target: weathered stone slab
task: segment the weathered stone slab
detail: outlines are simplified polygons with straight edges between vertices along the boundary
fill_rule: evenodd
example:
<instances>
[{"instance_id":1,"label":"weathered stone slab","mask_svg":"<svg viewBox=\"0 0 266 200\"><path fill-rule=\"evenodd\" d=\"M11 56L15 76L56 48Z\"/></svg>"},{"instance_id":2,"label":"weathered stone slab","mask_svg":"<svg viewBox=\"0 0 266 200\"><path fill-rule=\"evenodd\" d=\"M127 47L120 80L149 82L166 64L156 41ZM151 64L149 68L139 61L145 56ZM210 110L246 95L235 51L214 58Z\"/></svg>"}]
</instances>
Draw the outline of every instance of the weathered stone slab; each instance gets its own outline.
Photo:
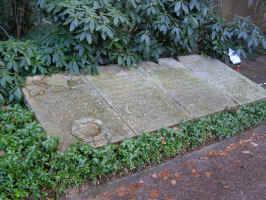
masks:
<instances>
[{"instance_id":1,"label":"weathered stone slab","mask_svg":"<svg viewBox=\"0 0 266 200\"><path fill-rule=\"evenodd\" d=\"M209 85L213 86L220 92L230 96L239 104L244 104L260 100L266 97L266 90L256 84L250 80L230 68L218 60L198 55L187 56L179 57L179 59L184 66L191 70L194 75L202 80L207 81Z\"/></svg>"},{"instance_id":2,"label":"weathered stone slab","mask_svg":"<svg viewBox=\"0 0 266 200\"><path fill-rule=\"evenodd\" d=\"M117 141L121 141L127 137L131 137L135 136L134 132L130 130L126 124L122 122L118 116L101 97L94 88L93 88L84 81L82 76L67 76L60 74L49 77L42 78L38 77L27 79L26 87L23 90L28 104L32 108L43 127L47 131L48 135L60 137L60 144L63 150L70 144L75 143L75 137L77 137L93 146L103 146L109 142L113 135L115 135Z\"/></svg>"},{"instance_id":3,"label":"weathered stone slab","mask_svg":"<svg viewBox=\"0 0 266 200\"><path fill-rule=\"evenodd\" d=\"M138 135L145 131L152 131L177 124L182 120L195 118L217 112L229 107L255 101L266 97L266 91L254 83L215 59L195 55L186 57L180 57L181 62L171 59L160 59L158 64L146 62L131 70L124 69L116 65L99 67L100 75L96 76L83 75L77 76L58 74L49 77L37 76L27 79L25 88L23 90L27 103L35 113L37 118L50 136L60 136L60 143L62 151L77 138L96 147L100 147L109 143L115 143Z\"/></svg>"},{"instance_id":4,"label":"weathered stone slab","mask_svg":"<svg viewBox=\"0 0 266 200\"><path fill-rule=\"evenodd\" d=\"M198 118L198 117L221 111L228 107L232 107L236 104L223 93L219 93L216 89L210 86L205 82L201 80L192 74L191 71L186 68L179 62L173 59L165 58L167 59L159 59L159 65L151 62L143 64L140 68L144 70L147 76L153 79L157 85L158 85L176 100L180 104L188 111L193 118Z\"/></svg>"},{"instance_id":5,"label":"weathered stone slab","mask_svg":"<svg viewBox=\"0 0 266 200\"><path fill-rule=\"evenodd\" d=\"M116 110L129 126L135 130L136 134L140 134L144 131L153 131L163 127L174 125L185 119L189 119L190 117L173 99L157 87L150 79L145 77L136 70L124 70L118 66L109 66L105 67L100 67L100 75L96 77L88 76L88 81L95 85L101 92L106 101Z\"/></svg>"}]
</instances>

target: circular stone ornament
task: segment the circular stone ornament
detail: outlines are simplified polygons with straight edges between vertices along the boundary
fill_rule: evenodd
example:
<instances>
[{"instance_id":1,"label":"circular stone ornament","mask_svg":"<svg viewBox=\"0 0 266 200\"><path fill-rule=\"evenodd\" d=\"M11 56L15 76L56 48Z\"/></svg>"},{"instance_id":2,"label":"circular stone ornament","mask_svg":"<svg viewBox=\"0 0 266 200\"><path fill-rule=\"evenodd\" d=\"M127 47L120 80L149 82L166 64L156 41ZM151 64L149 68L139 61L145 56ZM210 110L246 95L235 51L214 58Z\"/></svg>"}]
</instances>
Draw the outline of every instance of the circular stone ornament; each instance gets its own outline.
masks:
<instances>
[{"instance_id":1,"label":"circular stone ornament","mask_svg":"<svg viewBox=\"0 0 266 200\"><path fill-rule=\"evenodd\" d=\"M98 136L101 134L102 128L103 123L100 120L91 118L82 118L78 120L75 120L72 125L72 135L76 136L88 142L92 142L96 136Z\"/></svg>"}]
</instances>

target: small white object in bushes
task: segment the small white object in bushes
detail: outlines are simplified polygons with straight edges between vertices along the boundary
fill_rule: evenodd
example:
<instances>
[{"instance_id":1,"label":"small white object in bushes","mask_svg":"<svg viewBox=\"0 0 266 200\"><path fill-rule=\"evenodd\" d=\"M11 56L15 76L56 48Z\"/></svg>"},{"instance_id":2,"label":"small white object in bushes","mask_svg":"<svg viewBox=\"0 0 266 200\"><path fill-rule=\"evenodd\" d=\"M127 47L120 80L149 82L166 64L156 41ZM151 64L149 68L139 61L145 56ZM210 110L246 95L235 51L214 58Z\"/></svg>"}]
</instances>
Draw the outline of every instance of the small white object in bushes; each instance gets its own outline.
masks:
<instances>
[{"instance_id":1,"label":"small white object in bushes","mask_svg":"<svg viewBox=\"0 0 266 200\"><path fill-rule=\"evenodd\" d=\"M237 54L235 51L230 48L229 50L229 54L228 54L232 63L235 64L240 64L241 63L241 59Z\"/></svg>"}]
</instances>

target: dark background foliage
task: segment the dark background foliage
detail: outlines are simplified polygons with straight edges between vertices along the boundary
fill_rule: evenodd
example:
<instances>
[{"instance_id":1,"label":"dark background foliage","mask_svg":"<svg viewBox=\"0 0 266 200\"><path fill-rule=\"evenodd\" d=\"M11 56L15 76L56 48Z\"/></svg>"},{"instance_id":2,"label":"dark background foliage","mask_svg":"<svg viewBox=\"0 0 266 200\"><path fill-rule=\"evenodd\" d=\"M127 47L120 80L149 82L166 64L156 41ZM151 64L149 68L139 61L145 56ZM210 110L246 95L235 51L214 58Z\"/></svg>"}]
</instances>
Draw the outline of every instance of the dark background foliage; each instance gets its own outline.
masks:
<instances>
[{"instance_id":1,"label":"dark background foliage","mask_svg":"<svg viewBox=\"0 0 266 200\"><path fill-rule=\"evenodd\" d=\"M0 16L0 40L8 39L7 33L10 37L20 38L23 36L30 30L34 23L36 24L38 21L38 10L35 6L35 1L31 0L0 0L0 11L1 9Z\"/></svg>"},{"instance_id":2,"label":"dark background foliage","mask_svg":"<svg viewBox=\"0 0 266 200\"><path fill-rule=\"evenodd\" d=\"M73 73L87 72L93 74L97 74L97 65L118 64L124 66L132 66L143 61L149 60L156 61L161 57L177 57L181 55L193 53L205 54L228 62L228 49L232 48L242 57L246 57L252 53L259 47L266 47L266 40L260 29L245 18L237 18L231 22L226 22L215 14L214 0L126 0L122 1L114 0L96 0L92 1L86 0L1 0L4 11L0 15L1 33L2 38L8 39L7 35L4 30L14 38L7 41L0 41L0 104L21 101L21 92L19 88L23 83L22 78L28 75L41 74L63 71L69 71Z\"/></svg>"}]
</instances>

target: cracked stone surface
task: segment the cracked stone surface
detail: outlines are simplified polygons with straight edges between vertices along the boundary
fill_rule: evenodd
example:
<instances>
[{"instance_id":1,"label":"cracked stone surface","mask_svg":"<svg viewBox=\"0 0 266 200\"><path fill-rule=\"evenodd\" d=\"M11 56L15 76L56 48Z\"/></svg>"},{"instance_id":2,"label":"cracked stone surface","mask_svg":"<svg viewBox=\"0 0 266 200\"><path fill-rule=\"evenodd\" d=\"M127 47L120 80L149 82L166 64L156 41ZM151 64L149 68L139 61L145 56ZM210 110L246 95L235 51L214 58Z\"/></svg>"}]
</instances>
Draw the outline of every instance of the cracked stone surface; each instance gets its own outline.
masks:
<instances>
[{"instance_id":1,"label":"cracked stone surface","mask_svg":"<svg viewBox=\"0 0 266 200\"><path fill-rule=\"evenodd\" d=\"M55 74L49 77L43 76L29 77L23 90L27 104L35 113L37 118L49 135L60 137L61 150L65 150L68 145L74 143L77 139L96 147L102 146L107 144L120 142L127 138L135 137L145 131L150 132L165 127L176 125L185 119L189 120L220 111L230 107L259 100L266 97L266 91L254 83L217 60L195 55L180 57L180 62L170 58L160 59L158 64L151 62L146 62L130 70L114 65L99 67L100 75L96 76L85 75L75 76L67 74Z\"/></svg>"}]
</instances>

